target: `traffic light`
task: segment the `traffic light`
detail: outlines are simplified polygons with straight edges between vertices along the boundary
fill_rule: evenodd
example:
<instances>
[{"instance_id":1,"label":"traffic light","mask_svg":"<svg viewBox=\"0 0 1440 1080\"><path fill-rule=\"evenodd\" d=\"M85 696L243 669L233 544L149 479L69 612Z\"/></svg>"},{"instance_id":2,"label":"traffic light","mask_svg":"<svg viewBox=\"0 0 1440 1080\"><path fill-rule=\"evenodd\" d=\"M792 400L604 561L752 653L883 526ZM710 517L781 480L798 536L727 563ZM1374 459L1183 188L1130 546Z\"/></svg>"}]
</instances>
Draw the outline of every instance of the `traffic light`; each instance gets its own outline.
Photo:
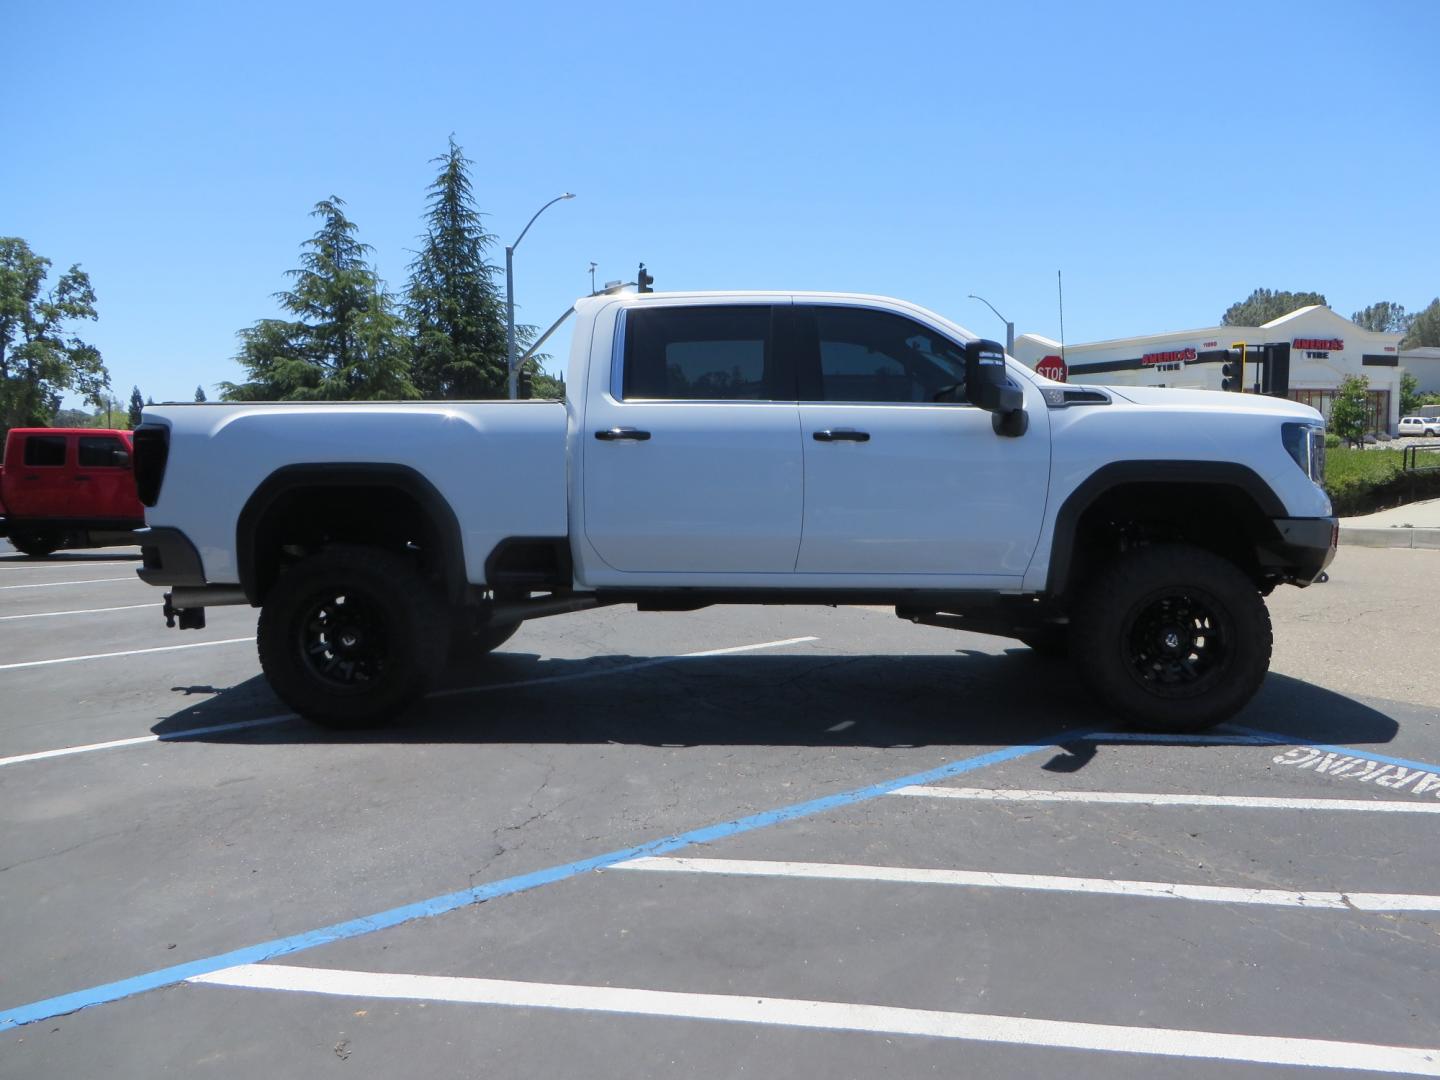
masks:
<instances>
[{"instance_id":1,"label":"traffic light","mask_svg":"<svg viewBox=\"0 0 1440 1080\"><path fill-rule=\"evenodd\" d=\"M650 293L654 291L652 286L655 278L645 269L645 265L642 261L639 265L639 269L637 278L638 292L643 293Z\"/></svg>"},{"instance_id":2,"label":"traffic light","mask_svg":"<svg viewBox=\"0 0 1440 1080\"><path fill-rule=\"evenodd\" d=\"M1289 382L1291 342L1266 343L1263 347L1264 374L1263 379L1263 392L1268 395L1281 398L1289 397Z\"/></svg>"},{"instance_id":3,"label":"traffic light","mask_svg":"<svg viewBox=\"0 0 1440 1080\"><path fill-rule=\"evenodd\" d=\"M1246 349L1246 342L1233 343L1230 349L1230 358L1222 364L1222 379L1221 390L1231 392L1243 392Z\"/></svg>"}]
</instances>

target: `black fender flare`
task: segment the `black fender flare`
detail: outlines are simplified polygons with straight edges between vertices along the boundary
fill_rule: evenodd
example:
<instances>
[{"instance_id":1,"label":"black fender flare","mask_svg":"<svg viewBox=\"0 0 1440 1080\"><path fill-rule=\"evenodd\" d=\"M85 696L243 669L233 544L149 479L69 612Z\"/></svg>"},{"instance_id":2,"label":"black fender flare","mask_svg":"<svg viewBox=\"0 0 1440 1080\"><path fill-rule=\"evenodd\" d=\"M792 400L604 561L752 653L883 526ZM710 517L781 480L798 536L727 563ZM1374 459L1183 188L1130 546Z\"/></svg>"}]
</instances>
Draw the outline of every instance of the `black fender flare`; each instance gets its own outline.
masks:
<instances>
[{"instance_id":1,"label":"black fender flare","mask_svg":"<svg viewBox=\"0 0 1440 1080\"><path fill-rule=\"evenodd\" d=\"M447 598L454 603L464 596L467 583L462 535L453 507L426 477L410 466L386 463L339 462L286 465L275 470L256 488L243 507L236 524L236 554L240 584L251 604L258 606L263 599L256 536L261 522L281 497L308 488L390 488L413 498L436 526L441 544L441 558Z\"/></svg>"},{"instance_id":2,"label":"black fender flare","mask_svg":"<svg viewBox=\"0 0 1440 1080\"><path fill-rule=\"evenodd\" d=\"M1129 483L1196 484L1232 487L1245 493L1268 518L1286 517L1285 505L1267 482L1248 466L1233 462L1215 461L1127 460L1110 463L1099 468L1069 494L1057 513L1052 539L1045 593L1058 596L1066 591L1073 562L1076 531L1081 517L1094 503L1110 490Z\"/></svg>"}]
</instances>

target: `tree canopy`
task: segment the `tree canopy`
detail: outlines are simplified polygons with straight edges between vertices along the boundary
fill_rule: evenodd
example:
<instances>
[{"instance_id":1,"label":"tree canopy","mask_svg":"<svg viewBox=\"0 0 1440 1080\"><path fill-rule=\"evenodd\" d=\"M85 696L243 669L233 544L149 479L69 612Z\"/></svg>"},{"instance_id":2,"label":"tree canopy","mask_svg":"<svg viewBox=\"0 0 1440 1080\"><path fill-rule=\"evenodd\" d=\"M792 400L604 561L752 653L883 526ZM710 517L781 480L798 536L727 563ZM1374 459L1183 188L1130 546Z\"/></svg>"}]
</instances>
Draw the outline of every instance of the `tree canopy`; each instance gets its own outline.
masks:
<instances>
[{"instance_id":1,"label":"tree canopy","mask_svg":"<svg viewBox=\"0 0 1440 1080\"><path fill-rule=\"evenodd\" d=\"M378 277L365 258L371 249L357 239L358 227L343 214L344 200L333 196L316 204L311 214L322 222L317 233L303 245L300 268L289 271L295 287L275 295L282 308L296 319L263 319L240 333L241 349L237 358L250 377L244 384L221 383L223 396L229 400L342 400L411 398L418 394L409 376L409 352L399 321Z\"/></svg>"},{"instance_id":2,"label":"tree canopy","mask_svg":"<svg viewBox=\"0 0 1440 1080\"><path fill-rule=\"evenodd\" d=\"M36 254L19 237L0 237L0 436L11 427L49 424L59 409L65 392L75 393L98 406L110 380L98 349L82 340L68 325L76 320L96 320L95 295L88 275L75 264L50 289L44 287L52 261Z\"/></svg>"},{"instance_id":3,"label":"tree canopy","mask_svg":"<svg viewBox=\"0 0 1440 1080\"><path fill-rule=\"evenodd\" d=\"M1331 404L1328 422L1330 430L1348 442L1358 446L1363 437L1368 416L1368 379L1364 376L1349 375L1344 378Z\"/></svg>"},{"instance_id":4,"label":"tree canopy","mask_svg":"<svg viewBox=\"0 0 1440 1080\"><path fill-rule=\"evenodd\" d=\"M1435 347L1440 345L1440 298L1435 298L1426 308L1410 317L1407 335L1401 344L1403 348Z\"/></svg>"},{"instance_id":5,"label":"tree canopy","mask_svg":"<svg viewBox=\"0 0 1440 1080\"><path fill-rule=\"evenodd\" d=\"M441 166L427 197L426 228L420 251L410 267L407 307L413 350L413 377L418 390L427 398L475 398L504 397L507 392L506 326L504 307L493 278L496 269L485 260L496 238L485 230L474 199L469 171L472 164L451 136L446 152L431 161Z\"/></svg>"},{"instance_id":6,"label":"tree canopy","mask_svg":"<svg viewBox=\"0 0 1440 1080\"><path fill-rule=\"evenodd\" d=\"M1410 321L1403 306L1389 301L1380 301L1352 314L1351 320L1366 330L1379 333L1407 331Z\"/></svg>"},{"instance_id":7,"label":"tree canopy","mask_svg":"<svg viewBox=\"0 0 1440 1080\"><path fill-rule=\"evenodd\" d=\"M1324 295L1316 292L1299 292L1279 291L1257 288L1245 299L1232 304L1222 315L1222 325L1233 326L1259 326L1305 306L1315 305L1328 306Z\"/></svg>"}]
</instances>

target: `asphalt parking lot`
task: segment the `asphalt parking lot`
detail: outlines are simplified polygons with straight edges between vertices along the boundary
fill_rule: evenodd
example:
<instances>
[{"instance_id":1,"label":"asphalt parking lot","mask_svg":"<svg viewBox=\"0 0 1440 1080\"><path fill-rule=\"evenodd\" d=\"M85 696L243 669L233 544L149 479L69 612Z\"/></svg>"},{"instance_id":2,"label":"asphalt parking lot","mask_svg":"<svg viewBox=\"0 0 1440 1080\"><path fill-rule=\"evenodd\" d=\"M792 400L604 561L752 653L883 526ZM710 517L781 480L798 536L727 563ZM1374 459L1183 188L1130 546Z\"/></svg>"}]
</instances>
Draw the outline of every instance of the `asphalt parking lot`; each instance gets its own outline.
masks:
<instances>
[{"instance_id":1,"label":"asphalt parking lot","mask_svg":"<svg viewBox=\"0 0 1440 1080\"><path fill-rule=\"evenodd\" d=\"M612 609L531 622L483 666L456 676L403 728L337 735L287 716L257 672L252 610L214 609L204 632L168 632L126 549L28 560L0 548L0 1077L392 1077L878 1076L1263 1077L1440 1073L1440 651L1435 610L1440 551L1342 549L1326 585L1275 593L1276 659L1262 694L1230 725L1209 737L1161 738L1120 733L1088 702L1070 671L1007 640L912 626L877 608L736 608L663 615Z\"/></svg>"}]
</instances>

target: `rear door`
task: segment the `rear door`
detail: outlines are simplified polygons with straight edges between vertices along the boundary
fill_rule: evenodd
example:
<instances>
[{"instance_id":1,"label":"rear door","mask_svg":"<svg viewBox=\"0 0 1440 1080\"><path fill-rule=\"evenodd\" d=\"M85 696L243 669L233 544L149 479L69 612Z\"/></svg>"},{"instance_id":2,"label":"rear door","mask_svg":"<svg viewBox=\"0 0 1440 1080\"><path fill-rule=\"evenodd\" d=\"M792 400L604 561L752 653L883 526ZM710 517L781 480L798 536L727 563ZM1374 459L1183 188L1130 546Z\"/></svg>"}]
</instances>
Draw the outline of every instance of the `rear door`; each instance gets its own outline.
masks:
<instances>
[{"instance_id":1,"label":"rear door","mask_svg":"<svg viewBox=\"0 0 1440 1080\"><path fill-rule=\"evenodd\" d=\"M592 371L581 443L583 459L584 536L609 570L589 575L597 582L650 573L698 575L793 572L800 541L803 475L793 358L776 333L777 313L788 306L766 303L636 305L623 310L614 348L620 360L609 372Z\"/></svg>"},{"instance_id":2,"label":"rear door","mask_svg":"<svg viewBox=\"0 0 1440 1080\"><path fill-rule=\"evenodd\" d=\"M73 455L73 437L63 433L26 435L16 474L17 483L10 485L12 497L8 505L9 513L15 517L44 518L68 516L72 499ZM7 471L12 465L7 460Z\"/></svg>"},{"instance_id":3,"label":"rear door","mask_svg":"<svg viewBox=\"0 0 1440 1080\"><path fill-rule=\"evenodd\" d=\"M976 588L1003 587L1022 578L1038 540L1047 495L1050 453L1048 416L1032 416L1028 432L1015 439L995 434L990 414L964 402L964 348L939 331L901 312L819 303L794 308L801 335L801 422L805 460L805 501L803 537L797 570L803 573L860 574L895 578L920 575L964 576Z\"/></svg>"}]
</instances>

